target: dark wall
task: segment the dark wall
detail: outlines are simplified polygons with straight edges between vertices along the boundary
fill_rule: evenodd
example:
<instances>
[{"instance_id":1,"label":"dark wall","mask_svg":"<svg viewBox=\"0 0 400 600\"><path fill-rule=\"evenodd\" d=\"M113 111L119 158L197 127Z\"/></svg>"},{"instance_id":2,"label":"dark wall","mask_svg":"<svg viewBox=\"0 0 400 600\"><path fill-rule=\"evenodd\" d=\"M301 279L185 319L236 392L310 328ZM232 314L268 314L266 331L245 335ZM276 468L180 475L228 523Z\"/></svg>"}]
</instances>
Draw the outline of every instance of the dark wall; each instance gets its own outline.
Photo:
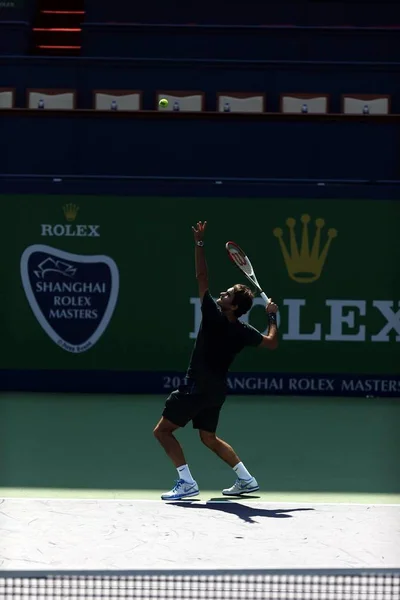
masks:
<instances>
[{"instance_id":1,"label":"dark wall","mask_svg":"<svg viewBox=\"0 0 400 600\"><path fill-rule=\"evenodd\" d=\"M231 59L317 61L386 61L391 62L400 61L400 32L396 29L374 29L294 27L240 27L180 26L107 25L86 24L83 28L82 42L84 56L109 56L130 57Z\"/></svg>"},{"instance_id":2,"label":"dark wall","mask_svg":"<svg viewBox=\"0 0 400 600\"><path fill-rule=\"evenodd\" d=\"M2 158L1 171L5 173L114 175L118 176L231 177L299 179L341 179L374 181L400 179L400 126L397 121L361 120L301 119L302 115L296 120L274 120L244 116L218 114L212 119L207 114L186 116L172 113L124 116L117 113L101 115L97 113L75 114L36 111L11 116L3 111L0 115L0 150Z\"/></svg>"},{"instance_id":3,"label":"dark wall","mask_svg":"<svg viewBox=\"0 0 400 600\"><path fill-rule=\"evenodd\" d=\"M400 24L399 8L396 2L362 2L351 0L346 2L308 1L290 2L286 1L234 0L227 2L223 0L204 0L200 2L187 2L187 0L176 0L172 3L161 2L160 0L140 3L123 0L86 0L87 22L101 21L151 23L186 23L191 22L209 24L268 24L327 25L366 25L371 26Z\"/></svg>"},{"instance_id":4,"label":"dark wall","mask_svg":"<svg viewBox=\"0 0 400 600\"><path fill-rule=\"evenodd\" d=\"M14 22L15 21L7 22L2 22L0 18L0 55L26 55L29 49L31 38L31 27L30 23L22 21Z\"/></svg>"},{"instance_id":5,"label":"dark wall","mask_svg":"<svg viewBox=\"0 0 400 600\"><path fill-rule=\"evenodd\" d=\"M37 6L37 0L3 0L0 4L0 22L25 22L30 23L34 16Z\"/></svg>"}]
</instances>

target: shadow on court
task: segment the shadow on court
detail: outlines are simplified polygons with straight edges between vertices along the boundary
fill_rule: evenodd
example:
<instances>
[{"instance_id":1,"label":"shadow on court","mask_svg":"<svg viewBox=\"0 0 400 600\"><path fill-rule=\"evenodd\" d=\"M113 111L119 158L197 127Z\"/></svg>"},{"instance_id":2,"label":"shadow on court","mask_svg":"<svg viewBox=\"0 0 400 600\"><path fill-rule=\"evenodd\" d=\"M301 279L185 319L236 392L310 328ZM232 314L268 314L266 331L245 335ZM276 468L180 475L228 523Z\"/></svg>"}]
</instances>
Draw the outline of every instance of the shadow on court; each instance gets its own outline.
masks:
<instances>
[{"instance_id":1,"label":"shadow on court","mask_svg":"<svg viewBox=\"0 0 400 600\"><path fill-rule=\"evenodd\" d=\"M245 522L250 523L257 523L252 519L255 517L280 518L292 518L292 515L287 513L303 511L311 511L315 509L311 508L307 508L281 509L273 510L257 507L248 506L237 502L226 501L222 502L208 502L204 504L199 504L194 501L187 501L169 502L168 504L185 508L213 510L236 515Z\"/></svg>"}]
</instances>

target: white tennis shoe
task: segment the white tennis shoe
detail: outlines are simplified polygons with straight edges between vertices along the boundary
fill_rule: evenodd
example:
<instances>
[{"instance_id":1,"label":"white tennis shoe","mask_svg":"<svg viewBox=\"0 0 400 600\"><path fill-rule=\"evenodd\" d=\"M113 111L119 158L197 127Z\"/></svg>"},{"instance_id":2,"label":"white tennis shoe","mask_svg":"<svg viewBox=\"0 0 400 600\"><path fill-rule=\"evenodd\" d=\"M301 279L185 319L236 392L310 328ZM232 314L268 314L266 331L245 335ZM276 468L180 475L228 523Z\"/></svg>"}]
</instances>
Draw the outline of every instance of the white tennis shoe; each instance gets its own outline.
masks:
<instances>
[{"instance_id":1,"label":"white tennis shoe","mask_svg":"<svg viewBox=\"0 0 400 600\"><path fill-rule=\"evenodd\" d=\"M222 490L222 494L228 496L237 496L245 494L251 493L258 490L259 486L255 478L251 477L250 479L237 479L232 487Z\"/></svg>"},{"instance_id":2,"label":"white tennis shoe","mask_svg":"<svg viewBox=\"0 0 400 600\"><path fill-rule=\"evenodd\" d=\"M161 495L161 499L166 500L178 500L182 498L187 497L195 496L199 494L199 489L197 483L194 481L190 483L183 480L184 479L180 479L176 481L175 485L172 490L168 492Z\"/></svg>"}]
</instances>

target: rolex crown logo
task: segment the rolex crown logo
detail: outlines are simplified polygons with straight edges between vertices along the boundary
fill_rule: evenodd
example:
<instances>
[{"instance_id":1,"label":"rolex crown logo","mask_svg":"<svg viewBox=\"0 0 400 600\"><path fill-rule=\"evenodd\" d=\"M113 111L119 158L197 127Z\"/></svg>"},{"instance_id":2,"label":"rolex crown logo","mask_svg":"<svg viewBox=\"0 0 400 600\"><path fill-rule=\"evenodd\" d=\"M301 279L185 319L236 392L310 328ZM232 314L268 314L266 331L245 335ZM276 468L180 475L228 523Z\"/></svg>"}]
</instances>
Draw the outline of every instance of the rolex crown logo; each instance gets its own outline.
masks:
<instances>
[{"instance_id":1,"label":"rolex crown logo","mask_svg":"<svg viewBox=\"0 0 400 600\"><path fill-rule=\"evenodd\" d=\"M311 219L309 215L305 214L301 216L302 229L300 249L298 245L295 233L296 220L293 218L288 218L285 224L289 227L290 247L290 252L283 238L283 231L280 227L273 230L274 236L278 238L285 263L290 278L299 283L309 283L315 281L320 277L328 252L332 239L337 236L337 230L330 228L327 232L327 238L321 252L321 232L325 225L324 219L318 217L315 221L315 236L310 249L309 236L309 224Z\"/></svg>"},{"instance_id":2,"label":"rolex crown logo","mask_svg":"<svg viewBox=\"0 0 400 600\"><path fill-rule=\"evenodd\" d=\"M63 206L63 210L64 214L65 217L68 222L74 222L76 218L80 207L74 204L70 203Z\"/></svg>"}]
</instances>

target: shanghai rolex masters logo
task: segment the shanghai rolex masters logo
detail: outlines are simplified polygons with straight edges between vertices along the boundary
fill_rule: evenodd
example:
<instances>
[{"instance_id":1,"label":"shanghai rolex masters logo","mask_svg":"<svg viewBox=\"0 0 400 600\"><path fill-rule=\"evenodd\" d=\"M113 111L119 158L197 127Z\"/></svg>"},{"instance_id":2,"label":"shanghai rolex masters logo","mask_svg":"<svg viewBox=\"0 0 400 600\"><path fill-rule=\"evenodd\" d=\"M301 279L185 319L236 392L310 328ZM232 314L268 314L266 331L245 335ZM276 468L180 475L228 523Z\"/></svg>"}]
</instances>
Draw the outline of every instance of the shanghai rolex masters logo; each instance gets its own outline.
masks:
<instances>
[{"instance_id":1,"label":"shanghai rolex masters logo","mask_svg":"<svg viewBox=\"0 0 400 600\"><path fill-rule=\"evenodd\" d=\"M80 207L73 203L65 203L62 207L65 223L42 223L40 227L41 237L65 238L62 244L67 244L70 251L43 244L33 244L26 248L21 256L20 269L23 288L30 307L39 324L51 339L62 349L72 353L83 353L95 345L107 328L113 315L119 295L119 271L117 265L111 257L100 254L83 254L78 251L89 248L90 240L83 246L80 238L100 238L100 225L79 223Z\"/></svg>"},{"instance_id":2,"label":"shanghai rolex masters logo","mask_svg":"<svg viewBox=\"0 0 400 600\"><path fill-rule=\"evenodd\" d=\"M116 264L110 257L102 255L84 255L67 252L45 245L36 244L26 248L21 258L21 275L23 287L30 306L38 322L51 339L64 350L74 353L84 352L94 346L106 329L110 321L117 303L119 288L119 272Z\"/></svg>"},{"instance_id":3,"label":"shanghai rolex masters logo","mask_svg":"<svg viewBox=\"0 0 400 600\"><path fill-rule=\"evenodd\" d=\"M283 230L280 227L274 228L273 233L278 239L288 273L290 278L299 283L310 283L316 281L320 277L332 241L337 235L337 230L332 228L328 229L324 244L322 241L322 235L325 222L322 218L315 219L315 231L314 238L311 246L309 239L310 237L309 226L311 219L307 213L301 216L302 229L300 247L299 247L295 232L296 220L291 217L286 220L286 224L289 230L289 249L284 240Z\"/></svg>"}]
</instances>

